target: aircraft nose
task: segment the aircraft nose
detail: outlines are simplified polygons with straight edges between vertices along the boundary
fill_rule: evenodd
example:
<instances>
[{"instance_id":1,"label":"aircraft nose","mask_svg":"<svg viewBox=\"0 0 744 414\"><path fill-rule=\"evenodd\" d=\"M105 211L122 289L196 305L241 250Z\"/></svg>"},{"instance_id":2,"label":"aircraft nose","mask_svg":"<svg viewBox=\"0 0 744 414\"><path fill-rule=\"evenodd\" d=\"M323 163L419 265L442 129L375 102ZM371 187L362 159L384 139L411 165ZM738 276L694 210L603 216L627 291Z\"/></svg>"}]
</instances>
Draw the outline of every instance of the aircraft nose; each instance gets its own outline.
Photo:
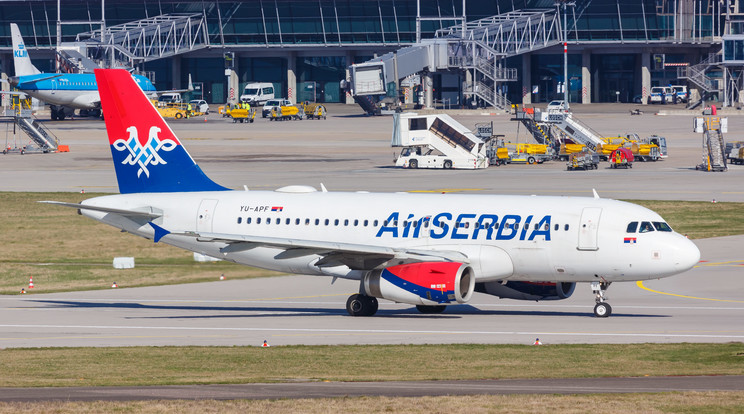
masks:
<instances>
[{"instance_id":1,"label":"aircraft nose","mask_svg":"<svg viewBox=\"0 0 744 414\"><path fill-rule=\"evenodd\" d=\"M699 250L693 242L686 238L679 236L683 238L677 243L674 260L674 265L677 270L681 272L688 270L692 268L699 263L701 255Z\"/></svg>"}]
</instances>

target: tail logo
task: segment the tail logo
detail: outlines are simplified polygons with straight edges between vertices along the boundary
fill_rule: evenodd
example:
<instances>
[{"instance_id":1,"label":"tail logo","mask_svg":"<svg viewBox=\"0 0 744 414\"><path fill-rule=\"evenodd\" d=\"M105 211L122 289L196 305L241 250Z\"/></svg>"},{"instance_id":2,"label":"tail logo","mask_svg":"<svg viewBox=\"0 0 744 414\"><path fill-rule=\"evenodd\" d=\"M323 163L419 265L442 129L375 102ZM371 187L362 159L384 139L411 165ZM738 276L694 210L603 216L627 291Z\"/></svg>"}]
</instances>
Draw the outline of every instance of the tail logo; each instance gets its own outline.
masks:
<instances>
[{"instance_id":1,"label":"tail logo","mask_svg":"<svg viewBox=\"0 0 744 414\"><path fill-rule=\"evenodd\" d=\"M23 44L18 44L16 50L14 50L14 57L24 58L29 56Z\"/></svg>"},{"instance_id":2,"label":"tail logo","mask_svg":"<svg viewBox=\"0 0 744 414\"><path fill-rule=\"evenodd\" d=\"M147 142L143 147L138 138L138 132L136 127L132 126L127 128L130 137L127 140L121 139L114 140L113 147L119 151L129 151L129 155L121 164L134 165L138 164L140 167L137 173L138 179L143 172L149 179L149 174L148 165L168 164L159 154L160 151L171 151L178 145L170 140L161 141L157 136L161 129L155 126L150 127Z\"/></svg>"}]
</instances>

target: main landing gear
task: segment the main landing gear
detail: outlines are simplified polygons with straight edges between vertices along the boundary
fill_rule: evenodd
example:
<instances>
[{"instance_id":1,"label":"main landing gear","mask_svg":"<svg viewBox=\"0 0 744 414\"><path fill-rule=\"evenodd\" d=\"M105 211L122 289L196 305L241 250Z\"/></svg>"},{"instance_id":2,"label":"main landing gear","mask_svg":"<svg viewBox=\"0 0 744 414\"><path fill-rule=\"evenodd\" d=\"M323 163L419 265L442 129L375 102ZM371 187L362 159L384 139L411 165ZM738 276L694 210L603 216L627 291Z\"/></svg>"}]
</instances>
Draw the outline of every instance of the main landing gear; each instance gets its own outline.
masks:
<instances>
[{"instance_id":1,"label":"main landing gear","mask_svg":"<svg viewBox=\"0 0 744 414\"><path fill-rule=\"evenodd\" d=\"M611 306L606 301L605 292L608 288L611 282L592 282L591 285L592 291L596 296L595 300L596 304L594 308L594 313L596 317L604 318L610 316L612 312Z\"/></svg>"},{"instance_id":2,"label":"main landing gear","mask_svg":"<svg viewBox=\"0 0 744 414\"><path fill-rule=\"evenodd\" d=\"M372 316L378 311L378 303L377 298L361 294L352 294L347 300L346 309L350 316Z\"/></svg>"}]
</instances>

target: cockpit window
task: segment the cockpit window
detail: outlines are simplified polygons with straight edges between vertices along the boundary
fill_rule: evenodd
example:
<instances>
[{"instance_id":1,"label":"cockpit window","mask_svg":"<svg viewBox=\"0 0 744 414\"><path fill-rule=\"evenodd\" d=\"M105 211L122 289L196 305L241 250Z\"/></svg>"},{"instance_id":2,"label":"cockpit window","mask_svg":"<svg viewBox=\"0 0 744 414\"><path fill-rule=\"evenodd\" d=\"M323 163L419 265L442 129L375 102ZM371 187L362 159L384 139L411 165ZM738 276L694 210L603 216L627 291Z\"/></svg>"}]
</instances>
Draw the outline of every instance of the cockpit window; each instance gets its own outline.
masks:
<instances>
[{"instance_id":1,"label":"cockpit window","mask_svg":"<svg viewBox=\"0 0 744 414\"><path fill-rule=\"evenodd\" d=\"M647 222L645 221L641 223L641 226L639 232L642 233L650 232L654 231L654 228L650 222Z\"/></svg>"},{"instance_id":2,"label":"cockpit window","mask_svg":"<svg viewBox=\"0 0 744 414\"><path fill-rule=\"evenodd\" d=\"M629 233L636 233L638 225L638 222L632 222L628 224L626 232Z\"/></svg>"},{"instance_id":3,"label":"cockpit window","mask_svg":"<svg viewBox=\"0 0 744 414\"><path fill-rule=\"evenodd\" d=\"M663 222L653 222L654 227L657 231L666 232L672 232L671 228L667 223Z\"/></svg>"}]
</instances>

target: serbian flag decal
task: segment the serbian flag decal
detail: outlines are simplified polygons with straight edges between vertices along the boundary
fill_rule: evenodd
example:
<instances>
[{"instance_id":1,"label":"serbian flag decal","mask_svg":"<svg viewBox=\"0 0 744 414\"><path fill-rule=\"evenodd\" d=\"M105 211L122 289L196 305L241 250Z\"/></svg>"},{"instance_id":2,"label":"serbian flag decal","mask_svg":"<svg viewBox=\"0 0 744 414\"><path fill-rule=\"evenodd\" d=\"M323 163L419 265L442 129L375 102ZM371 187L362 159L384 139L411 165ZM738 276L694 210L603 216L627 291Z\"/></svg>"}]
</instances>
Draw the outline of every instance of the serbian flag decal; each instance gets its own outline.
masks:
<instances>
[{"instance_id":1,"label":"serbian flag decal","mask_svg":"<svg viewBox=\"0 0 744 414\"><path fill-rule=\"evenodd\" d=\"M636 244L637 240L635 237L625 237L624 239L624 243L627 244Z\"/></svg>"}]
</instances>

